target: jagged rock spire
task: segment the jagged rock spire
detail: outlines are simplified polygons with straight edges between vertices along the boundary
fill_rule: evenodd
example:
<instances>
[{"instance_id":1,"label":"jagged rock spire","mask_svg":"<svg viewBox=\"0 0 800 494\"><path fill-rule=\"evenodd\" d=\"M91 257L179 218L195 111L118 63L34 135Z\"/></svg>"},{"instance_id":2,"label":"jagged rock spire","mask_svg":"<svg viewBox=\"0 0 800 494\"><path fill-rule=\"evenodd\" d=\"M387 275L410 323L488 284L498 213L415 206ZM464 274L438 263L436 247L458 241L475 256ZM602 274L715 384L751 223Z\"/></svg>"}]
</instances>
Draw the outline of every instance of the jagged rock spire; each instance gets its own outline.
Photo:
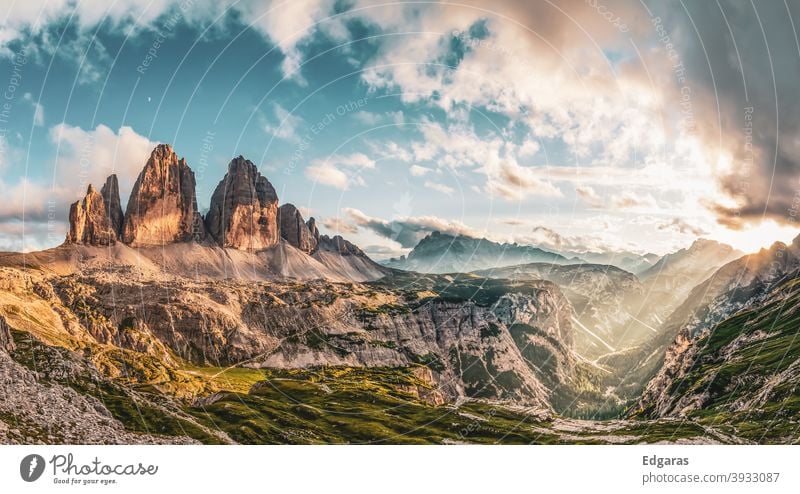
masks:
<instances>
[{"instance_id":1,"label":"jagged rock spire","mask_svg":"<svg viewBox=\"0 0 800 494\"><path fill-rule=\"evenodd\" d=\"M278 211L278 200L276 192L268 180L258 172L257 167L251 162L240 156L230 162L227 173L217 186L212 196L209 211L205 219L207 229L221 246L253 251L262 250L278 244L279 240Z\"/></svg>"},{"instance_id":2,"label":"jagged rock spire","mask_svg":"<svg viewBox=\"0 0 800 494\"><path fill-rule=\"evenodd\" d=\"M160 144L153 151L144 168L140 173L134 186L126 210L122 231L123 242L136 246L159 245L183 241L201 241L206 233L202 219L197 210L194 174L184 159L180 159L168 144Z\"/></svg>"},{"instance_id":3,"label":"jagged rock spire","mask_svg":"<svg viewBox=\"0 0 800 494\"><path fill-rule=\"evenodd\" d=\"M107 213L107 209L102 195L95 190L94 186L90 184L83 199L71 204L69 215L69 231L66 239L66 243L96 245L110 245L115 243L117 239L117 234Z\"/></svg>"},{"instance_id":4,"label":"jagged rock spire","mask_svg":"<svg viewBox=\"0 0 800 494\"><path fill-rule=\"evenodd\" d=\"M112 174L107 179L100 192L103 198L105 205L105 210L110 222L111 227L115 233L117 238L121 238L124 219L124 215L121 207L120 200L118 180L116 174Z\"/></svg>"},{"instance_id":5,"label":"jagged rock spire","mask_svg":"<svg viewBox=\"0 0 800 494\"><path fill-rule=\"evenodd\" d=\"M288 203L281 206L279 210L280 233L282 238L295 247L309 254L316 250L319 235L312 217L309 222L313 227L313 233L310 227L305 223L301 214L294 205Z\"/></svg>"}]
</instances>

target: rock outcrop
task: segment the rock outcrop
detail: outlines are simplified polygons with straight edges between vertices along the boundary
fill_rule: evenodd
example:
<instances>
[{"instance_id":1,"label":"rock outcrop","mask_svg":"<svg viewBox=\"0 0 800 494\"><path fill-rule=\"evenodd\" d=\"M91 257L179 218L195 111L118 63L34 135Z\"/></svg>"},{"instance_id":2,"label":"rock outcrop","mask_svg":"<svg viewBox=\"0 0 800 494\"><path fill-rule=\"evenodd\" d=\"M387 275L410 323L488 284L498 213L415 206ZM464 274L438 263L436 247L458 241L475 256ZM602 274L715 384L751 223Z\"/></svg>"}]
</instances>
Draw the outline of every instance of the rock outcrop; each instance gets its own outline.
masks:
<instances>
[{"instance_id":1,"label":"rock outcrop","mask_svg":"<svg viewBox=\"0 0 800 494\"><path fill-rule=\"evenodd\" d=\"M306 224L306 225L315 243L319 242L320 233L316 225L316 221L314 217L310 217Z\"/></svg>"},{"instance_id":2,"label":"rock outcrop","mask_svg":"<svg viewBox=\"0 0 800 494\"><path fill-rule=\"evenodd\" d=\"M253 251L263 250L278 244L279 240L278 211L278 197L273 187L265 177L260 174L253 163L240 156L230 162L227 173L217 186L211 198L210 208L205 220L208 231L221 246Z\"/></svg>"},{"instance_id":3,"label":"rock outcrop","mask_svg":"<svg viewBox=\"0 0 800 494\"><path fill-rule=\"evenodd\" d=\"M116 233L117 238L121 238L124 219L124 215L121 206L118 181L116 174L112 174L107 178L106 182L102 187L100 192L105 203L105 210L110 222L111 228Z\"/></svg>"},{"instance_id":4,"label":"rock outcrop","mask_svg":"<svg viewBox=\"0 0 800 494\"><path fill-rule=\"evenodd\" d=\"M8 352L12 351L15 347L10 331L9 327L4 316L0 315L0 349Z\"/></svg>"},{"instance_id":5,"label":"rock outcrop","mask_svg":"<svg viewBox=\"0 0 800 494\"><path fill-rule=\"evenodd\" d=\"M288 203L281 206L278 214L280 226L280 231L281 237L295 247L309 254L316 250L319 234L314 223L310 223L314 226L314 234L304 221L301 214L294 205ZM313 218L308 221L313 222Z\"/></svg>"},{"instance_id":6,"label":"rock outcrop","mask_svg":"<svg viewBox=\"0 0 800 494\"><path fill-rule=\"evenodd\" d=\"M366 257L366 254L358 247L354 244L348 241L339 235L332 237L325 235L318 236L318 250L332 252L345 256L359 256Z\"/></svg>"},{"instance_id":7,"label":"rock outcrop","mask_svg":"<svg viewBox=\"0 0 800 494\"><path fill-rule=\"evenodd\" d=\"M184 159L179 159L170 145L162 144L155 148L135 184L125 214L122 237L125 243L136 246L152 246L191 240L200 241L205 237L205 230L202 219L197 210L194 174Z\"/></svg>"},{"instance_id":8,"label":"rock outcrop","mask_svg":"<svg viewBox=\"0 0 800 494\"><path fill-rule=\"evenodd\" d=\"M96 191L93 185L89 185L85 197L71 205L69 213L69 230L66 241L67 243L103 246L114 244L117 239L117 235L107 214L105 202L102 195Z\"/></svg>"}]
</instances>

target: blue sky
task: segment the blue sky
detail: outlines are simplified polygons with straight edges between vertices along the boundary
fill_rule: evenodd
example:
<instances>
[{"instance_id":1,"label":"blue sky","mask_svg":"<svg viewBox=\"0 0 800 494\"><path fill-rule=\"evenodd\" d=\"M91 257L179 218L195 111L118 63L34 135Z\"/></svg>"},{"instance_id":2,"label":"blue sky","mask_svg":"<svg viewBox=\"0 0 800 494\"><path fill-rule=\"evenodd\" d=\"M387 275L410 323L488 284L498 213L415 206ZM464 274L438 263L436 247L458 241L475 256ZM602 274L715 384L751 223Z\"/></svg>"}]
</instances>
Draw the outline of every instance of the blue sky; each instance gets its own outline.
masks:
<instances>
[{"instance_id":1,"label":"blue sky","mask_svg":"<svg viewBox=\"0 0 800 494\"><path fill-rule=\"evenodd\" d=\"M565 249L625 249L663 253L706 235L749 250L797 234L789 205L797 175L795 148L770 122L778 110L758 103L787 96L769 85L746 84L763 62L762 52L744 47L753 13L736 3L722 3L720 11L633 2L565 2L559 7L500 1L488 11L480 2L445 7L434 2L384 5L377 2L308 0L295 2L175 0L105 2L56 0L35 5L12 4L0 12L0 77L6 105L1 161L0 250L30 250L54 246L64 240L68 204L113 171L120 176L123 204L154 143L169 142L196 172L201 211L232 158L241 154L253 161L274 185L282 202L291 202L319 220L325 233L343 233L377 258L405 253L421 235L434 229ZM740 86L718 81L729 68L694 59L700 46L739 58ZM775 40L761 40L762 49L788 45L778 34L790 35L786 12L766 12L765 4L755 4ZM799 53L775 48L769 53L789 68L772 70L775 88L796 75ZM750 103L763 132L750 149L742 145ZM680 79L675 60L689 68L689 81ZM731 26L730 36L721 31L722 12ZM775 185L759 178L769 175L785 178Z\"/></svg>"}]
</instances>

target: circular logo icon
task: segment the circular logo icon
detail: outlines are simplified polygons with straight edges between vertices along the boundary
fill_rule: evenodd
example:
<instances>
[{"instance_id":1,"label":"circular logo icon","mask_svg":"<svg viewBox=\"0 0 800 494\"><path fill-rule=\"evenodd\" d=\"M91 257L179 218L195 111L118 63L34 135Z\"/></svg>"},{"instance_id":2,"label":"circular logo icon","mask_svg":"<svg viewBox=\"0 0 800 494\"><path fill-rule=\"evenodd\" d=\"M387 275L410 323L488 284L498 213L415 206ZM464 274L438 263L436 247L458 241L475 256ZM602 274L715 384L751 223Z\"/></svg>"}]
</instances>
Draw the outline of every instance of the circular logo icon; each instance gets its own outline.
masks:
<instances>
[{"instance_id":1,"label":"circular logo icon","mask_svg":"<svg viewBox=\"0 0 800 494\"><path fill-rule=\"evenodd\" d=\"M23 458L20 464L20 475L25 482L33 482L39 479L43 473L45 468L45 461L43 457L37 454L32 454Z\"/></svg>"}]
</instances>

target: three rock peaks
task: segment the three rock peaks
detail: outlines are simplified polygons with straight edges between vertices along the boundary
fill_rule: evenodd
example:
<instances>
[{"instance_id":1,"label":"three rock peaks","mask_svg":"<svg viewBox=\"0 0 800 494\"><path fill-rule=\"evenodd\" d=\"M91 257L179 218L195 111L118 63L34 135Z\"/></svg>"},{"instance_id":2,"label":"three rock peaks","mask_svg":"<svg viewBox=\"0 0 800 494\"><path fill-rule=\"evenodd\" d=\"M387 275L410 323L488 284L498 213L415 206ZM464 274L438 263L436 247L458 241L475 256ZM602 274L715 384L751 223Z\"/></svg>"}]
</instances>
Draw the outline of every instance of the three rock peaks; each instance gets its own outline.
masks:
<instances>
[{"instance_id":1,"label":"three rock peaks","mask_svg":"<svg viewBox=\"0 0 800 494\"><path fill-rule=\"evenodd\" d=\"M183 158L179 158L169 144L160 144L154 149L136 181L124 214L121 207L117 175L110 175L99 193L90 184L84 198L72 204L70 208L67 243L106 246L120 241L131 246L143 247L190 241L215 243L222 247L251 251L260 251L278 245L282 239L309 255L319 250L335 250L344 255L364 255L357 247L338 236L331 238L320 236L314 217L305 222L297 208L290 204L278 205L278 197L273 186L258 170L252 162L239 155L230 162L226 173L213 192L208 213L203 218L198 211L195 191L196 185L194 173Z\"/></svg>"}]
</instances>

